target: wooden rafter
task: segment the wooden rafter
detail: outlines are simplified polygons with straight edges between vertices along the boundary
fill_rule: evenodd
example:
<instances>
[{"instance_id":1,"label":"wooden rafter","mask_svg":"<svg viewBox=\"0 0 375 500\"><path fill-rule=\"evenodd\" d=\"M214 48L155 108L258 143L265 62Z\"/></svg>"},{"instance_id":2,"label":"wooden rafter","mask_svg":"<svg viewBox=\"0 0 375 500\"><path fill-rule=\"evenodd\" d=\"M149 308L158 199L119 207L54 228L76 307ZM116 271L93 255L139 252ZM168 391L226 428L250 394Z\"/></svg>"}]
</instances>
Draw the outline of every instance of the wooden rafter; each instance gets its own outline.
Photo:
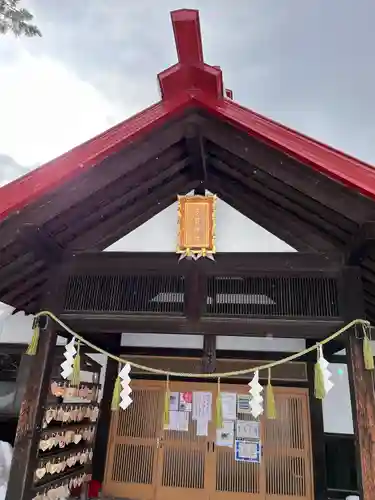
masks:
<instances>
[{"instance_id":1,"label":"wooden rafter","mask_svg":"<svg viewBox=\"0 0 375 500\"><path fill-rule=\"evenodd\" d=\"M375 214L375 206L373 202L353 190L349 190L343 185L309 167L276 149L224 123L210 118L203 123L206 139L246 161L250 165L266 172L274 178L304 194L309 198L317 201L321 204L357 223L361 223L366 220L371 220L371 214Z\"/></svg>"},{"instance_id":2,"label":"wooden rafter","mask_svg":"<svg viewBox=\"0 0 375 500\"><path fill-rule=\"evenodd\" d=\"M230 205L268 230L273 234L300 251L318 251L325 252L334 250L335 246L322 237L319 233L315 232L295 216L291 214L283 212L277 204L270 200L265 199L254 191L249 189L245 189L240 183L234 180L225 182L218 175L211 172L209 180L209 187L213 185L217 194L225 200L229 200ZM257 221L264 221L261 223Z\"/></svg>"}]
</instances>

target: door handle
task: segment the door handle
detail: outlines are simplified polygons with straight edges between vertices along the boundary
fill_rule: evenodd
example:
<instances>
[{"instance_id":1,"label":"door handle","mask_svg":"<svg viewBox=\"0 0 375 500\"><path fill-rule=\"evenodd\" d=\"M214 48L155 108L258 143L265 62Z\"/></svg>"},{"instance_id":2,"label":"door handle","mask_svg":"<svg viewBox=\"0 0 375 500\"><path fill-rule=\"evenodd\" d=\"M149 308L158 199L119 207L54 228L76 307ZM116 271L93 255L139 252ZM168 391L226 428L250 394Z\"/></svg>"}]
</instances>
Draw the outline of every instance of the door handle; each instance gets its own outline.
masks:
<instances>
[{"instance_id":1,"label":"door handle","mask_svg":"<svg viewBox=\"0 0 375 500\"><path fill-rule=\"evenodd\" d=\"M214 452L215 448L215 444L216 443L212 442L207 441L207 452ZM211 445L213 446L210 446Z\"/></svg>"},{"instance_id":2,"label":"door handle","mask_svg":"<svg viewBox=\"0 0 375 500\"><path fill-rule=\"evenodd\" d=\"M157 438L156 441L156 445L157 449L161 449L163 445L163 438Z\"/></svg>"}]
</instances>

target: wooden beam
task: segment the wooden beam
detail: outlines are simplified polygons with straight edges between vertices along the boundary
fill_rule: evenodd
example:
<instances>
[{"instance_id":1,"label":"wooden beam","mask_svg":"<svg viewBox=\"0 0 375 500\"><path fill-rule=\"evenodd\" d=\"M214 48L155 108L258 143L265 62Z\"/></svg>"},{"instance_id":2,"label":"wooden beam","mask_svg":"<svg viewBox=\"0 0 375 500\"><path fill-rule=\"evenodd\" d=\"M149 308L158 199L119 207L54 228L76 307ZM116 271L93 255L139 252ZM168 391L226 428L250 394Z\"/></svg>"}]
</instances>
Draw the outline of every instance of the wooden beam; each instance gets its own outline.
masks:
<instances>
[{"instance_id":1,"label":"wooden beam","mask_svg":"<svg viewBox=\"0 0 375 500\"><path fill-rule=\"evenodd\" d=\"M182 174L177 174L174 178L170 179L163 185L156 187L153 192L138 200L134 201L133 205L126 210L121 210L97 226L93 227L79 236L70 243L69 247L79 250L92 249L103 249L124 236L146 221L150 218L163 210L177 199L177 193L181 193L189 191L196 184L192 181L189 181L186 175ZM137 219L137 226L133 223Z\"/></svg>"},{"instance_id":2,"label":"wooden beam","mask_svg":"<svg viewBox=\"0 0 375 500\"><path fill-rule=\"evenodd\" d=\"M37 260L43 261L48 265L56 264L62 260L64 255L64 248L60 245L42 228L30 223L26 223L19 231L19 237L22 242L23 240L24 245L28 247L34 255Z\"/></svg>"},{"instance_id":3,"label":"wooden beam","mask_svg":"<svg viewBox=\"0 0 375 500\"><path fill-rule=\"evenodd\" d=\"M349 242L344 252L346 264L350 266L355 266L361 264L368 254L370 250L375 247L375 222L371 221L372 222L368 221L361 225L359 229L354 235Z\"/></svg>"},{"instance_id":4,"label":"wooden beam","mask_svg":"<svg viewBox=\"0 0 375 500\"><path fill-rule=\"evenodd\" d=\"M38 274L32 274L30 277L26 275L24 281L19 284L15 284L10 291L1 296L1 300L7 304L11 304L19 302L19 300L23 300L24 296L28 297L30 294L34 295L35 289L40 285L45 284L48 275L48 271L41 270Z\"/></svg>"},{"instance_id":5,"label":"wooden beam","mask_svg":"<svg viewBox=\"0 0 375 500\"><path fill-rule=\"evenodd\" d=\"M210 158L209 163L219 171L241 183L244 187L262 197L266 201L276 204L279 208L279 210L298 218L301 224L305 226L306 231L322 232L328 240L338 247L342 246L348 237L348 233L341 229L339 225L324 218L324 215L309 208L304 206L303 201L305 197L299 193L299 196L295 194L293 199L288 197L285 187L281 182L270 178L265 183L255 166L252 170L247 163L247 169L242 165L243 171L238 168L232 154L232 164L223 161L217 158ZM252 175L245 175L249 172L256 172ZM275 187L276 183L277 189Z\"/></svg>"},{"instance_id":6,"label":"wooden beam","mask_svg":"<svg viewBox=\"0 0 375 500\"><path fill-rule=\"evenodd\" d=\"M342 255L336 253L328 254L293 252L257 253L237 252L219 253L215 262L208 259L200 259L193 263L185 259L179 262L174 253L168 252L103 252L94 251L90 252L77 252L67 272L77 275L97 275L100 268L100 274L112 274L119 271L132 274L142 271L152 274L168 273L175 274L184 274L192 264L202 272L212 275L224 275L237 276L252 275L257 272L262 273L277 273L278 276L283 276L285 272L289 276L315 273L330 277L339 276L342 265Z\"/></svg>"},{"instance_id":7,"label":"wooden beam","mask_svg":"<svg viewBox=\"0 0 375 500\"><path fill-rule=\"evenodd\" d=\"M277 319L217 317L202 317L201 321L193 324L182 316L170 316L158 314L148 314L136 315L120 313L101 314L73 313L63 313L59 317L76 331L91 333L115 333L121 331L125 333L155 333L211 335L267 336L271 334L275 337L290 338L324 338L344 325L340 319L323 321L307 319Z\"/></svg>"},{"instance_id":8,"label":"wooden beam","mask_svg":"<svg viewBox=\"0 0 375 500\"><path fill-rule=\"evenodd\" d=\"M185 142L191 169L191 178L203 183L207 181L206 153L205 149L204 140L200 127L198 123L188 122L185 138Z\"/></svg>"},{"instance_id":9,"label":"wooden beam","mask_svg":"<svg viewBox=\"0 0 375 500\"><path fill-rule=\"evenodd\" d=\"M324 206L336 211L340 215L353 222L360 223L370 218L374 211L373 201L363 196L354 190L329 178L306 165L304 165L289 155L256 138L249 135L230 125L212 117L202 118L202 125L206 139L248 162L249 166L254 166L266 172L275 178L299 191L309 198L316 200Z\"/></svg>"},{"instance_id":10,"label":"wooden beam","mask_svg":"<svg viewBox=\"0 0 375 500\"><path fill-rule=\"evenodd\" d=\"M25 222L31 221L38 226L45 224L75 205L80 205L94 193L99 191L120 178L135 171L151 159L158 157L170 147L176 144L183 139L186 127L185 116L179 117L127 146L121 153L110 155L99 164L89 169L80 175L67 182L63 186L44 196L28 207L7 219L6 224L1 224L1 246L5 247L18 236L16 232ZM189 115L194 114L190 111Z\"/></svg>"},{"instance_id":11,"label":"wooden beam","mask_svg":"<svg viewBox=\"0 0 375 500\"><path fill-rule=\"evenodd\" d=\"M41 424L45 409L44 402L47 396L53 363L53 356L57 339L57 335L54 323L49 321L46 329L42 334L39 344L37 354L32 358L30 369L33 377L29 377L23 397L17 429L12 461L6 496L6 500L30 500L35 470L37 466L37 459L38 445L42 428ZM46 302L47 309L53 306L51 302Z\"/></svg>"},{"instance_id":12,"label":"wooden beam","mask_svg":"<svg viewBox=\"0 0 375 500\"><path fill-rule=\"evenodd\" d=\"M13 284L20 281L24 281L25 276L31 275L34 272L39 272L44 266L44 261L36 261L32 253L29 253L24 255L18 259L16 257L14 262L4 267L0 268L0 289L3 293L13 286ZM3 301L3 300L0 294L0 300ZM0 265L1 267L1 260Z\"/></svg>"},{"instance_id":13,"label":"wooden beam","mask_svg":"<svg viewBox=\"0 0 375 500\"><path fill-rule=\"evenodd\" d=\"M375 496L375 393L373 373L365 369L363 356L362 335L361 329L357 328L350 331L347 337L347 344L346 351L354 426L356 445L357 469L358 473L360 497L363 500L373 500ZM343 313L346 321L364 317L364 306L360 268L348 267L343 271L342 286L342 301Z\"/></svg>"},{"instance_id":14,"label":"wooden beam","mask_svg":"<svg viewBox=\"0 0 375 500\"><path fill-rule=\"evenodd\" d=\"M347 218L345 214L341 214L323 205L317 200L308 196L294 187L289 185L281 179L273 177L269 172L259 168L252 162L243 159L224 148L209 141L207 142L208 160L212 157L216 158L224 162L234 170L242 174L250 182L262 186L264 190L277 193L283 196L288 202L292 201L299 213L303 212L307 210L317 218L328 233L333 226L336 232L341 231L351 234L356 231L356 223Z\"/></svg>"},{"instance_id":15,"label":"wooden beam","mask_svg":"<svg viewBox=\"0 0 375 500\"><path fill-rule=\"evenodd\" d=\"M207 294L207 276L201 273L196 265L196 261L190 261L190 269L185 275L185 288L184 297L185 301L184 308L185 315L188 321L193 324L199 321L206 308Z\"/></svg>"},{"instance_id":16,"label":"wooden beam","mask_svg":"<svg viewBox=\"0 0 375 500\"><path fill-rule=\"evenodd\" d=\"M133 177L120 179L104 193L99 193L96 197L95 202L91 202L91 211L87 213L82 213L83 208L77 207L76 213L76 217L72 219L73 214L66 214L67 221L66 228L57 236L64 241L66 245L76 248L81 235L83 235L104 222L133 207L135 203L140 207L139 211L143 212L142 203L146 204L150 195L158 186L162 185L181 172L188 166L188 160L176 157L176 153L172 150L173 156L170 152L166 153L167 162L163 156L157 160L155 158L150 166L147 165L140 169L142 175L138 172L137 177ZM84 249L90 249L89 246Z\"/></svg>"},{"instance_id":17,"label":"wooden beam","mask_svg":"<svg viewBox=\"0 0 375 500\"><path fill-rule=\"evenodd\" d=\"M215 191L221 198L243 214L269 231L299 251L307 251L332 252L336 250L335 245L317 231L307 225L293 214L281 211L279 206L272 202L260 196L256 192L249 189L244 189L241 184L225 175L211 171L208 182L208 188Z\"/></svg>"},{"instance_id":18,"label":"wooden beam","mask_svg":"<svg viewBox=\"0 0 375 500\"><path fill-rule=\"evenodd\" d=\"M214 373L216 370L216 335L204 335L203 349L202 366L202 373Z\"/></svg>"},{"instance_id":19,"label":"wooden beam","mask_svg":"<svg viewBox=\"0 0 375 500\"><path fill-rule=\"evenodd\" d=\"M114 386L118 373L118 363L111 358L108 358L107 363L102 398L100 404L100 410L95 440L95 444L94 448L95 452L93 457L92 470L93 479L102 483L104 479L105 467L106 461L110 427L112 413L111 410L111 404ZM106 349L112 351L114 350L119 351L121 343L121 334L120 334L111 338Z\"/></svg>"}]
</instances>

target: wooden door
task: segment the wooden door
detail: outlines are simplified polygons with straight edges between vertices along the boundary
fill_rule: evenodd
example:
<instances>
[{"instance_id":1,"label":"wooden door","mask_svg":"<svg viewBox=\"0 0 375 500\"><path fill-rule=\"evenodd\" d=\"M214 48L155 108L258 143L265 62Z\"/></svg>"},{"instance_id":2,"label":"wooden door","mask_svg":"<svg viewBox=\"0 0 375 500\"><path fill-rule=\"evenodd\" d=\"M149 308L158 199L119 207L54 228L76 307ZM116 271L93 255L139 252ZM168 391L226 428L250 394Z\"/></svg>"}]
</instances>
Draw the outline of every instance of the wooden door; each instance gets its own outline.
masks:
<instances>
[{"instance_id":1,"label":"wooden door","mask_svg":"<svg viewBox=\"0 0 375 500\"><path fill-rule=\"evenodd\" d=\"M235 460L235 455L234 448L217 446L215 444L214 451L209 457L210 469L212 472L210 475L210 500L265 500L264 491L265 491L264 480L264 474L262 474L262 465L256 463L240 462ZM221 384L221 392L226 392L240 394L248 394L248 386L246 385ZM236 417L244 420L254 420L251 415L239 413ZM216 438L216 428L214 432L209 438L215 442ZM214 397L216 398L217 390L216 384Z\"/></svg>"},{"instance_id":2,"label":"wooden door","mask_svg":"<svg viewBox=\"0 0 375 500\"><path fill-rule=\"evenodd\" d=\"M192 418L192 412L188 413L188 431L173 431L165 430L160 446L159 452L158 473L156 488L156 500L209 500L210 496L209 486L210 484L209 475L212 471L209 466L210 441L214 432L213 418L209 423L207 436L197 436L196 422ZM215 384L208 383L174 382L170 384L170 392L190 392L195 391L212 392L215 388ZM212 404L213 409L215 400L213 395Z\"/></svg>"},{"instance_id":3,"label":"wooden door","mask_svg":"<svg viewBox=\"0 0 375 500\"><path fill-rule=\"evenodd\" d=\"M112 416L110 435L110 441L107 456L106 471L103 489L105 495L112 497L145 500L154 500L157 474L158 450L158 444L161 437L164 403L165 385L157 381L141 381L133 380L131 384L133 403L128 409L115 411Z\"/></svg>"},{"instance_id":4,"label":"wooden door","mask_svg":"<svg viewBox=\"0 0 375 500\"><path fill-rule=\"evenodd\" d=\"M265 500L313 500L310 418L307 389L289 388L275 388L275 395L277 414L277 420L264 420L263 457L265 480Z\"/></svg>"},{"instance_id":5,"label":"wooden door","mask_svg":"<svg viewBox=\"0 0 375 500\"><path fill-rule=\"evenodd\" d=\"M236 462L233 448L215 446L215 452L208 457L212 474L210 474L210 500L267 500L313 500L311 466L310 417L308 403L308 393L307 389L281 388L274 388L277 412L277 420L267 420L264 415L260 420L261 426L261 433L262 455L260 464L243 462ZM234 392L238 394L247 394L248 388L243 385L221 385L221 392ZM247 414L237 414L243 420L252 420L251 416Z\"/></svg>"},{"instance_id":6,"label":"wooden door","mask_svg":"<svg viewBox=\"0 0 375 500\"><path fill-rule=\"evenodd\" d=\"M313 500L311 465L310 422L307 389L274 388L277 412L277 419L273 421L261 418L261 438L263 453L260 464L235 461L234 448L216 446L215 414L216 383L172 382L170 388L172 392L184 392L203 391L212 393L212 418L209 424L207 436L197 436L196 423L189 414L188 431L167 431L163 430L163 414L165 390L165 382L145 380L132 382L134 403L125 411L120 410L113 414L111 428L104 489L106 495L137 500L212 500L291 500ZM245 395L249 389L246 385L221 385L221 391ZM252 418L247 414L238 414L244 421Z\"/></svg>"}]
</instances>

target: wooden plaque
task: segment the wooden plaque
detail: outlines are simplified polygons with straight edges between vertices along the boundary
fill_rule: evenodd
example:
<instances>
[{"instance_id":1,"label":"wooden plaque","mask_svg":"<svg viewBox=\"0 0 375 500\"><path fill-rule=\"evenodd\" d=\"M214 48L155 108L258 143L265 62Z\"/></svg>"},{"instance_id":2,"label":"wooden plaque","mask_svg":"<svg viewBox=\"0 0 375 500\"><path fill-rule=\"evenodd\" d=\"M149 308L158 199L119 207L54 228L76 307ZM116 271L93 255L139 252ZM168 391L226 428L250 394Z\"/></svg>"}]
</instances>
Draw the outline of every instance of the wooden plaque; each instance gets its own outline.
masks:
<instances>
[{"instance_id":1,"label":"wooden plaque","mask_svg":"<svg viewBox=\"0 0 375 500\"><path fill-rule=\"evenodd\" d=\"M207 196L192 195L188 196L178 196L178 234L177 253L189 255L198 254L206 255L215 253L215 213L216 195L211 195Z\"/></svg>"}]
</instances>

